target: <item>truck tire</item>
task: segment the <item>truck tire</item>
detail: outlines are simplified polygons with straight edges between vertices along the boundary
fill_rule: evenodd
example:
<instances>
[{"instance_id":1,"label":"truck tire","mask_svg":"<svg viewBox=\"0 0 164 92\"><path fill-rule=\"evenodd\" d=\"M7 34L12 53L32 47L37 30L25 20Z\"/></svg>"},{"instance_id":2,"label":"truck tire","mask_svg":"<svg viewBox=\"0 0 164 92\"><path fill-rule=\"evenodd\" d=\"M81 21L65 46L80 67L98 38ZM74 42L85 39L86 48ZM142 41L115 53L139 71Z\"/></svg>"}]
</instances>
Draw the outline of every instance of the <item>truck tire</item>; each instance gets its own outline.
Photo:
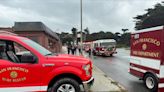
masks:
<instances>
[{"instance_id":1,"label":"truck tire","mask_svg":"<svg viewBox=\"0 0 164 92\"><path fill-rule=\"evenodd\" d=\"M52 87L50 92L80 92L80 88L79 83L75 80L71 78L62 78L58 80L57 80Z\"/></svg>"},{"instance_id":2,"label":"truck tire","mask_svg":"<svg viewBox=\"0 0 164 92\"><path fill-rule=\"evenodd\" d=\"M158 88L158 79L152 74L146 74L144 78L144 83L147 88L152 92L157 92Z\"/></svg>"}]
</instances>

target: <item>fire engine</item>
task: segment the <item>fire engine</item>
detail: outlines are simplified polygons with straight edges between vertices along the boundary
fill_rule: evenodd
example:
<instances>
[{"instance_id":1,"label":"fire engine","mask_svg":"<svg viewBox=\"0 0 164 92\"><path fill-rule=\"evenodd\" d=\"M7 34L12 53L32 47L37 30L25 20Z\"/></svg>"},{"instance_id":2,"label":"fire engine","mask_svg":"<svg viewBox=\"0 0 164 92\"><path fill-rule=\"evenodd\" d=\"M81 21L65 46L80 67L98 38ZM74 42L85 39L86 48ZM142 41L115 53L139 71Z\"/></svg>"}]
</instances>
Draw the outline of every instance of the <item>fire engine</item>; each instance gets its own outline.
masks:
<instances>
[{"instance_id":1,"label":"fire engine","mask_svg":"<svg viewBox=\"0 0 164 92\"><path fill-rule=\"evenodd\" d=\"M101 39L103 40L99 40L93 41L93 55L98 55L109 56L113 56L113 54L117 53L116 50L116 41L113 39Z\"/></svg>"},{"instance_id":2,"label":"fire engine","mask_svg":"<svg viewBox=\"0 0 164 92\"><path fill-rule=\"evenodd\" d=\"M81 56L76 56L64 54L53 53L35 42L27 38L11 34L5 34L4 32L0 32L0 92L74 92L87 91L89 88L91 84L93 84L94 79L92 76L92 65L91 60L85 58Z\"/></svg>"},{"instance_id":3,"label":"fire engine","mask_svg":"<svg viewBox=\"0 0 164 92\"><path fill-rule=\"evenodd\" d=\"M164 26L159 26L157 27L149 28L137 31L131 34L131 51L130 55L131 55L130 61L130 65L129 72L133 75L138 77L143 80L146 87L152 92L164 92Z\"/></svg>"}]
</instances>

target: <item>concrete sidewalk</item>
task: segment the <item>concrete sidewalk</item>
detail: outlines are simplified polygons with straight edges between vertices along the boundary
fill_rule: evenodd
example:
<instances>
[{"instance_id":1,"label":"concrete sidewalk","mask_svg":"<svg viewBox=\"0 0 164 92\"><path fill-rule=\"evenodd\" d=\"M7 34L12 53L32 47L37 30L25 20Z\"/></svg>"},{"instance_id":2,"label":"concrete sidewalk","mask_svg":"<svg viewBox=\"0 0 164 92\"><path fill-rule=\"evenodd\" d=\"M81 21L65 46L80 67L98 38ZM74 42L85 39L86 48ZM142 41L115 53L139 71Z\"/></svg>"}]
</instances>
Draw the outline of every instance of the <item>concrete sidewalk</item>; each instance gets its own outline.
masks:
<instances>
[{"instance_id":1,"label":"concrete sidewalk","mask_svg":"<svg viewBox=\"0 0 164 92\"><path fill-rule=\"evenodd\" d=\"M127 92L124 87L120 85L109 77L102 71L97 67L94 65L93 66L93 76L95 79L94 83L90 90L90 92L101 92L99 91L103 92L101 91L105 92L103 91L108 92ZM66 47L63 47L62 50L63 52L61 53L67 53L67 51ZM88 58L89 57L85 54L84 53L84 57ZM79 55L78 52L77 54Z\"/></svg>"},{"instance_id":2,"label":"concrete sidewalk","mask_svg":"<svg viewBox=\"0 0 164 92\"><path fill-rule=\"evenodd\" d=\"M98 92L102 91L109 92L126 92L125 88L120 85L109 77L107 75L94 65L93 68L93 76L95 79L94 83L90 90L92 92L98 91Z\"/></svg>"}]
</instances>

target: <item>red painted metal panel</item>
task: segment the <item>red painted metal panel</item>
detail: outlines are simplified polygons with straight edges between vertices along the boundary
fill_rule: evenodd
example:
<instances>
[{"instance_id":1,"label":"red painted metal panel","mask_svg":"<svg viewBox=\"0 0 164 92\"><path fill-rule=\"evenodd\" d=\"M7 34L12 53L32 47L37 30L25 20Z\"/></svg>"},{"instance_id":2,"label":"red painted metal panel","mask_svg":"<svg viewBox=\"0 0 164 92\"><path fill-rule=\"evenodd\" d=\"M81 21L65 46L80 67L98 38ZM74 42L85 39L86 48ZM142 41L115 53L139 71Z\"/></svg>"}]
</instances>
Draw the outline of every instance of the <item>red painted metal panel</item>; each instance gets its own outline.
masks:
<instances>
[{"instance_id":1,"label":"red painted metal panel","mask_svg":"<svg viewBox=\"0 0 164 92\"><path fill-rule=\"evenodd\" d=\"M161 57L161 42L162 30L154 30L156 31L147 32L132 34L131 37L131 56L136 56L148 58L155 59L159 59L160 61Z\"/></svg>"},{"instance_id":2,"label":"red painted metal panel","mask_svg":"<svg viewBox=\"0 0 164 92\"><path fill-rule=\"evenodd\" d=\"M164 29L163 27L161 39L162 39L162 45L161 49L162 53L161 61L161 65L164 65Z\"/></svg>"},{"instance_id":3,"label":"red painted metal panel","mask_svg":"<svg viewBox=\"0 0 164 92\"><path fill-rule=\"evenodd\" d=\"M159 70L147 67L140 65L132 63L130 63L130 65L138 68L141 69L148 71L149 71L159 74Z\"/></svg>"},{"instance_id":4,"label":"red painted metal panel","mask_svg":"<svg viewBox=\"0 0 164 92\"><path fill-rule=\"evenodd\" d=\"M164 83L164 78L160 78L159 84L160 83Z\"/></svg>"},{"instance_id":5,"label":"red painted metal panel","mask_svg":"<svg viewBox=\"0 0 164 92\"><path fill-rule=\"evenodd\" d=\"M130 68L130 72L131 74L136 76L142 78L144 74L142 72L138 71L135 70Z\"/></svg>"},{"instance_id":6,"label":"red painted metal panel","mask_svg":"<svg viewBox=\"0 0 164 92\"><path fill-rule=\"evenodd\" d=\"M164 88L160 88L159 87L158 92L164 92Z\"/></svg>"}]
</instances>

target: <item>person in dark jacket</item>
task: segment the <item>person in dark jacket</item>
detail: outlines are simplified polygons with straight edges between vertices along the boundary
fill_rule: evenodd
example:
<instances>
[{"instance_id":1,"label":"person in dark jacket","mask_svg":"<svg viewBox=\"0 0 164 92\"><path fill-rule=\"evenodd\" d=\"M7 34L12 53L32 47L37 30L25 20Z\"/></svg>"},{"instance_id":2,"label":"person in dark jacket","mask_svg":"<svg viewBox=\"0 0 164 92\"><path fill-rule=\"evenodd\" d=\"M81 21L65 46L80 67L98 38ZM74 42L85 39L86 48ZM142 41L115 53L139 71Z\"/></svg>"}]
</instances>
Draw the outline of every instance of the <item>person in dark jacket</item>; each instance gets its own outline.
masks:
<instances>
[{"instance_id":1,"label":"person in dark jacket","mask_svg":"<svg viewBox=\"0 0 164 92\"><path fill-rule=\"evenodd\" d=\"M89 46L88 54L90 58L91 56L91 48Z\"/></svg>"},{"instance_id":2,"label":"person in dark jacket","mask_svg":"<svg viewBox=\"0 0 164 92\"><path fill-rule=\"evenodd\" d=\"M75 53L76 48L75 45L74 46L73 44L71 50L73 56Z\"/></svg>"},{"instance_id":3,"label":"person in dark jacket","mask_svg":"<svg viewBox=\"0 0 164 92\"><path fill-rule=\"evenodd\" d=\"M68 54L70 54L71 48L72 48L70 44L67 45L67 50Z\"/></svg>"},{"instance_id":4,"label":"person in dark jacket","mask_svg":"<svg viewBox=\"0 0 164 92\"><path fill-rule=\"evenodd\" d=\"M77 46L79 53L80 54L82 54L81 47L80 45Z\"/></svg>"}]
</instances>

